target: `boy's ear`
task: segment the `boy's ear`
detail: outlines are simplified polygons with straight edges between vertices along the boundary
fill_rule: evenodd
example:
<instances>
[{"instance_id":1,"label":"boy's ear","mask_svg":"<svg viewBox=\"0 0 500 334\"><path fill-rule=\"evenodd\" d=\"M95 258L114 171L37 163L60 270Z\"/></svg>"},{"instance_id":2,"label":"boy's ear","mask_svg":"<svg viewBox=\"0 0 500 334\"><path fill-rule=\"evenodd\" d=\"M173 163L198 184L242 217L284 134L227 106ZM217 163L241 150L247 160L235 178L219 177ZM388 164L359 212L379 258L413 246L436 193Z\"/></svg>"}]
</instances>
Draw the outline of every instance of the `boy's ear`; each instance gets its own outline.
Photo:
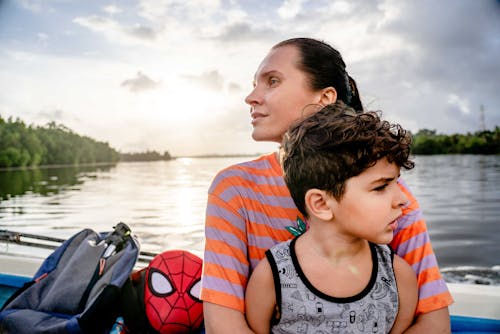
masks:
<instances>
[{"instance_id":1,"label":"boy's ear","mask_svg":"<svg viewBox=\"0 0 500 334\"><path fill-rule=\"evenodd\" d=\"M319 103L323 106L325 106L336 102L337 98L337 93L335 88L330 86L328 87L323 89L321 94Z\"/></svg>"},{"instance_id":2,"label":"boy's ear","mask_svg":"<svg viewBox=\"0 0 500 334\"><path fill-rule=\"evenodd\" d=\"M306 193L305 198L305 203L307 212L308 211L309 215L314 216L320 219L325 221L329 221L333 219L333 212L331 208L328 204L328 196L325 191L317 189L309 189Z\"/></svg>"}]
</instances>

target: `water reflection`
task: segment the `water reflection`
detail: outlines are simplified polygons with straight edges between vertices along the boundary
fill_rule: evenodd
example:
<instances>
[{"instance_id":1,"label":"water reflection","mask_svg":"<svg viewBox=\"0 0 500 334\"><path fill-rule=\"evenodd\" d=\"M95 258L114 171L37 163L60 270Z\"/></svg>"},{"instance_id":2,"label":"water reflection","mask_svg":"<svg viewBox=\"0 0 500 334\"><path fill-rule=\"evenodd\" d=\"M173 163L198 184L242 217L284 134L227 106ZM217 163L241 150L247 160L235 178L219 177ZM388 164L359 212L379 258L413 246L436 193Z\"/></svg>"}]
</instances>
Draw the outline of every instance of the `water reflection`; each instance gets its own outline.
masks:
<instances>
[{"instance_id":1,"label":"water reflection","mask_svg":"<svg viewBox=\"0 0 500 334\"><path fill-rule=\"evenodd\" d=\"M169 161L120 163L115 166L92 168L60 168L20 171L0 171L0 229L9 229L66 238L83 228L106 231L119 221L127 223L139 238L143 250L157 252L168 249L182 248L201 253L203 249L203 229L207 191L210 184L217 171L227 166L248 159L239 158L189 159L185 158ZM461 266L465 265L491 267L500 263L494 254L500 254L500 187L500 156L416 156L416 169L401 174L419 201L426 219L434 248L441 267Z\"/></svg>"},{"instance_id":2,"label":"water reflection","mask_svg":"<svg viewBox=\"0 0 500 334\"><path fill-rule=\"evenodd\" d=\"M424 213L431 236L433 246L441 265L448 266L470 265L481 266L491 266L500 263L497 258L491 255L500 253L500 227L499 223L500 205L500 156L450 155L441 156L416 156L416 169L403 174L404 178L418 199Z\"/></svg>"},{"instance_id":3,"label":"water reflection","mask_svg":"<svg viewBox=\"0 0 500 334\"><path fill-rule=\"evenodd\" d=\"M93 173L97 171L108 171L114 166L84 166L82 167L66 167L54 168L15 170L0 171L0 200L6 200L16 196L20 196L29 193L39 194L45 196L57 194L66 189L70 188L79 189L77 186L82 184L86 178L92 178L96 177Z\"/></svg>"}]
</instances>

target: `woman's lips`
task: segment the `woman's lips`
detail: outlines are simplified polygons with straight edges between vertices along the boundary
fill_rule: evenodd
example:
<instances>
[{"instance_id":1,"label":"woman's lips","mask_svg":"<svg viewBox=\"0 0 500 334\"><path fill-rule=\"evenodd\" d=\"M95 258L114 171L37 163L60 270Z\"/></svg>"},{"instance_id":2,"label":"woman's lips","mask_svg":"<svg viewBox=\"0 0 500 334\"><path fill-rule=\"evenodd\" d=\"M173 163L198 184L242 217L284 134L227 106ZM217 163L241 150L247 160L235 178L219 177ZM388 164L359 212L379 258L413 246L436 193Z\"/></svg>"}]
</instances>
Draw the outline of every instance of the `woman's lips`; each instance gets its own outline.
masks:
<instances>
[{"instance_id":1,"label":"woman's lips","mask_svg":"<svg viewBox=\"0 0 500 334\"><path fill-rule=\"evenodd\" d=\"M251 115L251 124L254 125L255 125L257 121L258 122L259 119L266 117L267 116L263 114L258 112L252 112Z\"/></svg>"}]
</instances>

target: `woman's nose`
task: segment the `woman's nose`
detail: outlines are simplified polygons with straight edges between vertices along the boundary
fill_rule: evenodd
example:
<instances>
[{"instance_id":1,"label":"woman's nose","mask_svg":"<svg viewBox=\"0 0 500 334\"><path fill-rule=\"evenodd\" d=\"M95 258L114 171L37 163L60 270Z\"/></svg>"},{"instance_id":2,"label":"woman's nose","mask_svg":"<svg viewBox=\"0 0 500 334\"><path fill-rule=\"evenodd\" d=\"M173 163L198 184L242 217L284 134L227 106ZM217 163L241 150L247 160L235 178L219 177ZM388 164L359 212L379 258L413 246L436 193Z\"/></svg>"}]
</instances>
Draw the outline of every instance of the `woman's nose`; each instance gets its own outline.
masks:
<instances>
[{"instance_id":1,"label":"woman's nose","mask_svg":"<svg viewBox=\"0 0 500 334\"><path fill-rule=\"evenodd\" d=\"M253 106L260 103L260 99L257 96L257 87L254 87L250 93L246 96L245 101L248 105Z\"/></svg>"}]
</instances>

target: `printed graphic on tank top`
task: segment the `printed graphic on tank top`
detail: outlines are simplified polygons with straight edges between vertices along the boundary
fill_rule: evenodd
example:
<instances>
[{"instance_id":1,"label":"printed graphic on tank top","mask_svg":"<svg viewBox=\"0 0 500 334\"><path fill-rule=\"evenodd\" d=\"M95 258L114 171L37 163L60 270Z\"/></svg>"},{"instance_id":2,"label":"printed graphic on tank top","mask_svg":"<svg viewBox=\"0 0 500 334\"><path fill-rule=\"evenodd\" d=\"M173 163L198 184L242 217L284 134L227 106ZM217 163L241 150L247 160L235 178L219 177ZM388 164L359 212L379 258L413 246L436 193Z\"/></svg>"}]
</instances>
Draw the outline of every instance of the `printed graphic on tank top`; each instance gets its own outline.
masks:
<instances>
[{"instance_id":1,"label":"printed graphic on tank top","mask_svg":"<svg viewBox=\"0 0 500 334\"><path fill-rule=\"evenodd\" d=\"M280 319L275 321L272 325L272 333L388 333L392 327L398 310L398 299L397 288L392 263L393 253L387 245L370 244L373 266L371 276L368 284L359 294L350 297L340 298L327 295L316 289L307 279L301 269L295 253L295 243L297 237L286 242L276 245L265 253L270 263L273 272L276 294L276 299L280 312ZM335 284L335 278L331 277L332 284Z\"/></svg>"}]
</instances>

